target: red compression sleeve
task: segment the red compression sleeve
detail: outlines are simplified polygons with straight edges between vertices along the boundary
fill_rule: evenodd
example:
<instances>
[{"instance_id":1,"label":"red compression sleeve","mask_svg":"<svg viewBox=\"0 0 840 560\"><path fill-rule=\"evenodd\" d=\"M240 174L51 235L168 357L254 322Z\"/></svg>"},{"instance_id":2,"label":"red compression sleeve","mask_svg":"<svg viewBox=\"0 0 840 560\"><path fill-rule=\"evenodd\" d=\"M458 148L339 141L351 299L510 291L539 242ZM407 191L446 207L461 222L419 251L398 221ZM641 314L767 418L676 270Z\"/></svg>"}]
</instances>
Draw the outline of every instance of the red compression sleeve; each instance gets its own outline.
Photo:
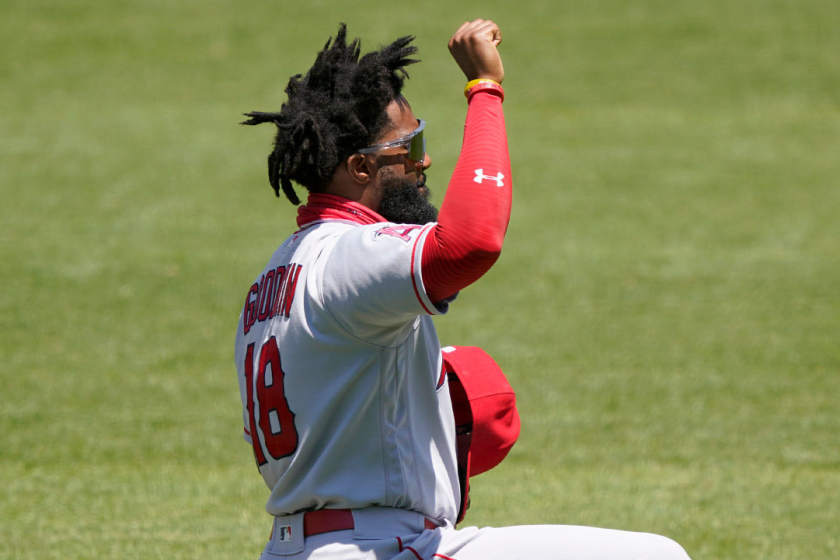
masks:
<instances>
[{"instance_id":1,"label":"red compression sleeve","mask_svg":"<svg viewBox=\"0 0 840 560\"><path fill-rule=\"evenodd\" d=\"M510 217L511 203L511 171L501 98L491 91L480 91L472 96L467 114L462 150L439 213L438 222L430 232L423 247L421 271L425 288L432 302L440 302L474 282L490 269L499 257Z\"/></svg>"}]
</instances>

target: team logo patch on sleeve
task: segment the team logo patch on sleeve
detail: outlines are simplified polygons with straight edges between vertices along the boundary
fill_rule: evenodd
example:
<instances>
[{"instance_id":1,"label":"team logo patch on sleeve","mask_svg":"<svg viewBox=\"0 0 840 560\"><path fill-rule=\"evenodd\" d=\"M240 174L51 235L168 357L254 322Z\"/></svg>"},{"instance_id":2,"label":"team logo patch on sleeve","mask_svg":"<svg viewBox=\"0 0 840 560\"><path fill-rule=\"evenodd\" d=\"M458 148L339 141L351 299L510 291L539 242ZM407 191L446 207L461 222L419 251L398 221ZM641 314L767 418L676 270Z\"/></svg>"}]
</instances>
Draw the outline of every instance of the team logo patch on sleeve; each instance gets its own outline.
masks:
<instances>
[{"instance_id":1,"label":"team logo patch on sleeve","mask_svg":"<svg viewBox=\"0 0 840 560\"><path fill-rule=\"evenodd\" d=\"M398 225L394 226L388 226L377 230L374 234L374 238L378 238L384 235L399 239L404 242L409 242L411 239L411 233L414 231L422 228L422 226L416 225Z\"/></svg>"}]
</instances>

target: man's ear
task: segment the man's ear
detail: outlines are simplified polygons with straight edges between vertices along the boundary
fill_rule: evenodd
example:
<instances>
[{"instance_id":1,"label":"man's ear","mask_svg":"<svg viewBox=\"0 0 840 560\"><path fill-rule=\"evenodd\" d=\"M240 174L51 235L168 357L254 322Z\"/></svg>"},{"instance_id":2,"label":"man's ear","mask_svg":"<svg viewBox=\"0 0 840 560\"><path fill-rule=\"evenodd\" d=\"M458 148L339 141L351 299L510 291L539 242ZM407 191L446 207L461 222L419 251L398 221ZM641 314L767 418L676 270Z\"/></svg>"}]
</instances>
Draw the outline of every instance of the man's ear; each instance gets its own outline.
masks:
<instances>
[{"instance_id":1,"label":"man's ear","mask_svg":"<svg viewBox=\"0 0 840 560\"><path fill-rule=\"evenodd\" d=\"M367 185L374 177L377 171L376 165L374 159L364 154L355 153L346 160L346 164L349 175L355 183L362 185Z\"/></svg>"}]
</instances>

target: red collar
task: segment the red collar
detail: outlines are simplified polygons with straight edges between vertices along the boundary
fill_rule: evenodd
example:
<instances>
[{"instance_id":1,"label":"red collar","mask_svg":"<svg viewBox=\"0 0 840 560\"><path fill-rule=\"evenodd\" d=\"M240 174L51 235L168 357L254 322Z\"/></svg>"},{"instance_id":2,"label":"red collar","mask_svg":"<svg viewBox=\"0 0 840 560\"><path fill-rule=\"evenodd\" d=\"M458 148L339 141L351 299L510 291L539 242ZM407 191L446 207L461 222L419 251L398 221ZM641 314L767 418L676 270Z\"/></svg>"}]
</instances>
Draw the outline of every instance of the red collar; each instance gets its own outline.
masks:
<instances>
[{"instance_id":1,"label":"red collar","mask_svg":"<svg viewBox=\"0 0 840 560\"><path fill-rule=\"evenodd\" d=\"M313 193L309 194L306 205L298 207L297 224L299 228L323 220L340 220L349 221L364 225L388 221L369 208L351 200L340 196L334 195Z\"/></svg>"}]
</instances>

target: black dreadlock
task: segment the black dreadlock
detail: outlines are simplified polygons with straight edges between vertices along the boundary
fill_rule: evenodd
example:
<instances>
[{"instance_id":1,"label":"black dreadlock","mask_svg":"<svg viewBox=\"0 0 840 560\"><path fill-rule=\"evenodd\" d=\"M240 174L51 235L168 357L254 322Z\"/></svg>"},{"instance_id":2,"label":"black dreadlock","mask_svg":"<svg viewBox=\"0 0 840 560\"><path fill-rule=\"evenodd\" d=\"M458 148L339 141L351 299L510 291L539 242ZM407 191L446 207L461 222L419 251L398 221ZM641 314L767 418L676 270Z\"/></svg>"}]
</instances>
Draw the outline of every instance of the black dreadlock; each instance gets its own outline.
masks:
<instances>
[{"instance_id":1,"label":"black dreadlock","mask_svg":"<svg viewBox=\"0 0 840 560\"><path fill-rule=\"evenodd\" d=\"M403 67L420 61L407 58L417 52L416 47L408 45L415 37L405 36L378 50L368 53L360 59L360 40L355 38L348 46L346 42L346 26L343 22L334 41L331 37L304 78L299 74L291 77L286 88L288 99L277 113L253 112L245 114L250 118L241 124L254 125L272 121L277 127L274 148L268 159L269 180L278 198L281 186L287 198L296 206L300 201L292 186L291 179L313 192L322 192L329 184L340 162L358 150L374 143L385 130L389 123L385 110L391 101L400 100L404 79L409 76Z\"/></svg>"}]
</instances>

